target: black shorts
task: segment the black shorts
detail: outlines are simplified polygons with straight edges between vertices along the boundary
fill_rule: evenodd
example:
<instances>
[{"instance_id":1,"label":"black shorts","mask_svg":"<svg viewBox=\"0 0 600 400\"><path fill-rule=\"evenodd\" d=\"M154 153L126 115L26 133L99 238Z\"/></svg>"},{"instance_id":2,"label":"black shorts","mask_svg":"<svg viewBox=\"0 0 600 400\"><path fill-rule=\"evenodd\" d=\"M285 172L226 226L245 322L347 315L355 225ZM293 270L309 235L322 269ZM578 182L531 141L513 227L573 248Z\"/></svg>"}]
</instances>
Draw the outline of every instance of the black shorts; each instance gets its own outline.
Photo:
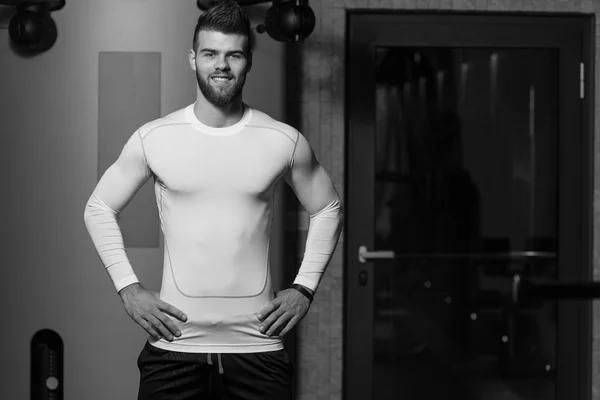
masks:
<instances>
[{"instance_id":1,"label":"black shorts","mask_svg":"<svg viewBox=\"0 0 600 400\"><path fill-rule=\"evenodd\" d=\"M293 367L287 350L253 353L192 353L169 351L158 348L146 342L137 360L140 377L138 400L293 400Z\"/></svg>"}]
</instances>

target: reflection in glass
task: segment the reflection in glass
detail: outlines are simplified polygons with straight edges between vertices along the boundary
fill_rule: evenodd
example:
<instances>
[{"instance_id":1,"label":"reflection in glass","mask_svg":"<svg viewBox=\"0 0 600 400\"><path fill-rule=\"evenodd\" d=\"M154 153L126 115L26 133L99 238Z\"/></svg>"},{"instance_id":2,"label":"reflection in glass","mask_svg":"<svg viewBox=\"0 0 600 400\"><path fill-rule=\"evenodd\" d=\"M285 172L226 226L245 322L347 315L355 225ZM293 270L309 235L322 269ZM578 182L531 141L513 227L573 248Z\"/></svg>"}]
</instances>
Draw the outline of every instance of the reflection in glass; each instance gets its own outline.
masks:
<instances>
[{"instance_id":1,"label":"reflection in glass","mask_svg":"<svg viewBox=\"0 0 600 400\"><path fill-rule=\"evenodd\" d=\"M374 249L392 249L400 256L395 260L377 262L375 270L375 320L374 399L439 399L444 398L554 400L554 374L556 318L556 302L523 303L513 307L510 301L510 283L515 272L537 283L556 280L556 258L518 260L510 257L488 257L517 251L557 252L557 52L545 49L511 49L379 47L377 53L376 78L376 119L375 234Z\"/></svg>"}]
</instances>

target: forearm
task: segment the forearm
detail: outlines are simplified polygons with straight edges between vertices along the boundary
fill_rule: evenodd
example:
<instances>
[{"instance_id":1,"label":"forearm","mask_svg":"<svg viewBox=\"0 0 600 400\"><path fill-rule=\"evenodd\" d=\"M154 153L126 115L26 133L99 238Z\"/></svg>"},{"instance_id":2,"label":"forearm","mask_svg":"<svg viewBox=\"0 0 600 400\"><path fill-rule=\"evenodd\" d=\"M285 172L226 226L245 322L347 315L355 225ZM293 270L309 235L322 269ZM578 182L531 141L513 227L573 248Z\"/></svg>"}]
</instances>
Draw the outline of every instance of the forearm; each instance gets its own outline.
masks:
<instances>
[{"instance_id":1,"label":"forearm","mask_svg":"<svg viewBox=\"0 0 600 400\"><path fill-rule=\"evenodd\" d=\"M309 226L304 256L294 283L299 284L315 292L322 278L331 259L343 227L343 211L340 199L336 199L322 210L310 217Z\"/></svg>"},{"instance_id":2,"label":"forearm","mask_svg":"<svg viewBox=\"0 0 600 400\"><path fill-rule=\"evenodd\" d=\"M86 205L84 213L84 219L86 227L94 245L97 253L105 268L117 292L127 286L140 281L135 274L126 254L122 234L117 219L118 213L112 209L100 199L93 194Z\"/></svg>"}]
</instances>

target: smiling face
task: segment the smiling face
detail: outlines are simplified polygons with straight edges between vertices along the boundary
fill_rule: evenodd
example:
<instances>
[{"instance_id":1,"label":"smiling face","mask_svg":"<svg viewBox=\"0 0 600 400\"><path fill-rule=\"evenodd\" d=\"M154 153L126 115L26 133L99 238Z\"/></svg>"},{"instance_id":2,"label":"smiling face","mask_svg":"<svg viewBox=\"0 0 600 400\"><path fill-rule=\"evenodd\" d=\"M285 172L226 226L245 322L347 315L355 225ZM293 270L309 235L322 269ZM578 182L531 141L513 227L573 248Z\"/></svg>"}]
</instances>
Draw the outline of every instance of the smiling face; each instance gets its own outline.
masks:
<instances>
[{"instance_id":1,"label":"smiling face","mask_svg":"<svg viewBox=\"0 0 600 400\"><path fill-rule=\"evenodd\" d=\"M201 30L198 34L198 48L190 50L190 64L196 75L200 91L206 100L217 107L223 107L240 98L245 81L246 75L249 71L251 66L251 55L248 50L247 36L236 34L226 34L214 31Z\"/></svg>"}]
</instances>

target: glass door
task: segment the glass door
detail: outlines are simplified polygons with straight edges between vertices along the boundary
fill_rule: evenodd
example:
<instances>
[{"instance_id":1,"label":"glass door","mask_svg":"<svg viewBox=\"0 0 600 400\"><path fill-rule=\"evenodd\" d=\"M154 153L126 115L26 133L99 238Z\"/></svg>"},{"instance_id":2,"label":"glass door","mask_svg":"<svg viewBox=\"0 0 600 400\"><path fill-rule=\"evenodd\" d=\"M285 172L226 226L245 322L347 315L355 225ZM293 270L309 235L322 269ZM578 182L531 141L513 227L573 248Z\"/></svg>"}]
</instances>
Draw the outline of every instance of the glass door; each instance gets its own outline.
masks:
<instances>
[{"instance_id":1,"label":"glass door","mask_svg":"<svg viewBox=\"0 0 600 400\"><path fill-rule=\"evenodd\" d=\"M377 263L373 276L374 294L374 327L373 382L375 399L392 400L401 392L408 398L435 398L488 399L495 393L531 400L554 399L556 304L548 301L526 308L512 309L511 284L515 272L534 280L555 280L557 276L557 79L557 55L555 50L529 49L439 48L377 47L377 66L375 146L375 249L394 249L395 259Z\"/></svg>"},{"instance_id":2,"label":"glass door","mask_svg":"<svg viewBox=\"0 0 600 400\"><path fill-rule=\"evenodd\" d=\"M371 32L365 31L366 22L355 20L350 29L360 31L361 39L351 40L350 80L358 84L349 86L349 214L346 376L351 376L346 399L406 400L452 398L467 400L509 399L530 400L574 399L582 378L569 373L569 369L589 369L579 357L583 348L574 343L589 336L589 305L554 299L526 298L515 302L515 278L539 285L551 283L589 280L591 243L581 206L591 209L587 177L592 164L581 162L587 152L580 115L580 90L565 90L565 80L580 83L565 76L582 63L564 52L560 41L537 42L533 33L530 45L507 34L482 42L487 32L481 20L472 19L476 25L457 24L455 30L429 32L429 41L417 32L408 35L395 24L396 34L384 33L386 22L393 23L393 16L370 17ZM578 109L566 108L563 96L571 96ZM479 31L482 41L466 39ZM361 210L364 223L352 210ZM569 351L578 355L564 358ZM572 126L564 125L572 117Z\"/></svg>"}]
</instances>

